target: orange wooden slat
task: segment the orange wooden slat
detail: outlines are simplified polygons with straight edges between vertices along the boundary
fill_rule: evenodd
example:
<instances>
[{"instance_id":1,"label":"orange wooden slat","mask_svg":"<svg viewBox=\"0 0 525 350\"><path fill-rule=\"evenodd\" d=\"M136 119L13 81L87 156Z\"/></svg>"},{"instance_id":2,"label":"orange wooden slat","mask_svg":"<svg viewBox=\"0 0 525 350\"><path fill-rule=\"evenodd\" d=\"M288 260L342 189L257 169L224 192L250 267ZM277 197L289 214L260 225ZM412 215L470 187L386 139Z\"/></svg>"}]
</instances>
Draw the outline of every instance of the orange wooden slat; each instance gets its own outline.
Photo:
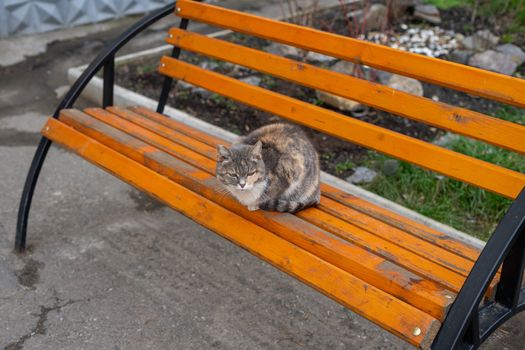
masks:
<instances>
[{"instance_id":1,"label":"orange wooden slat","mask_svg":"<svg viewBox=\"0 0 525 350\"><path fill-rule=\"evenodd\" d=\"M344 271L278 237L247 220L204 198L150 169L111 149L54 119L49 119L43 130L43 134L50 139L76 152L84 158L124 180L162 200L173 208L190 217L199 223L241 246L277 267L302 281L416 346L428 349L441 324L436 319L364 282ZM422 332L414 332L414 328L419 328Z\"/></svg>"},{"instance_id":2,"label":"orange wooden slat","mask_svg":"<svg viewBox=\"0 0 525 350\"><path fill-rule=\"evenodd\" d=\"M370 233L380 237L379 241L386 240L410 251L415 254L449 269L463 276L467 276L472 267L472 261L452 253L438 246L382 222L330 199L323 197L319 208L337 217L350 223L357 237L350 236L352 241L369 242ZM87 109L87 113L123 131L131 134L152 145L157 138L149 136L143 137L144 131L130 132L127 128L123 128L116 124L111 116L104 116L108 112L98 109ZM181 144L178 131L171 129L166 130L163 125L146 123L146 128L155 133L176 143ZM197 159L193 160L182 158L176 152L177 147L163 149L163 150L200 168L212 174L215 172L215 162L203 162ZM114 107L108 107L109 111L138 125L145 126L139 115L122 108ZM198 150L212 160L216 157L214 147L206 145L207 149L201 144L196 144L194 150ZM394 247L390 244L384 245L378 244L375 250L379 247L382 252L390 252L389 247ZM316 215L317 209L311 209L312 215ZM462 279L459 279L458 287L462 285ZM425 272L436 271L433 267ZM161 140L160 145L166 144L165 140ZM365 248L372 249L368 242ZM421 265L416 262L415 265L420 269ZM445 275L449 280L446 269ZM398 253L393 253L390 258ZM378 241L372 237L372 241ZM403 265L409 267L412 265Z\"/></svg>"},{"instance_id":3,"label":"orange wooden slat","mask_svg":"<svg viewBox=\"0 0 525 350\"><path fill-rule=\"evenodd\" d=\"M244 103L310 127L330 135L371 148L405 161L410 162L510 198L515 198L525 184L525 175L412 138L365 122L361 121L258 87L209 71L169 57L162 57L161 62L160 72L171 77L182 80Z\"/></svg>"},{"instance_id":4,"label":"orange wooden slat","mask_svg":"<svg viewBox=\"0 0 525 350\"><path fill-rule=\"evenodd\" d=\"M172 119L166 116L153 111L144 107L138 106L128 107L129 111L130 110L157 123L182 133L204 143L214 147L218 144L224 144L228 141L222 139L195 129L190 127L185 124Z\"/></svg>"},{"instance_id":5,"label":"orange wooden slat","mask_svg":"<svg viewBox=\"0 0 525 350\"><path fill-rule=\"evenodd\" d=\"M443 249L439 246L430 243L417 237L377 220L374 218L323 196L318 207L325 212L329 214L389 241L425 258L431 260L451 269L464 276L468 275L473 266L473 262L469 260Z\"/></svg>"},{"instance_id":6,"label":"orange wooden slat","mask_svg":"<svg viewBox=\"0 0 525 350\"><path fill-rule=\"evenodd\" d=\"M436 84L456 89L520 107L525 108L525 81L516 78L426 56L411 53L368 42L292 24L278 21L202 3L186 0L179 0L176 5L180 11L176 14L182 17L198 21L294 46L381 69Z\"/></svg>"},{"instance_id":7,"label":"orange wooden slat","mask_svg":"<svg viewBox=\"0 0 525 350\"><path fill-rule=\"evenodd\" d=\"M437 263L416 254L354 226L340 223L345 225L346 230L343 234L340 228L333 232L340 237L350 242L357 244L362 247L396 263L424 277L437 282L453 291L458 292L464 282L464 278L460 273L464 271L457 266L455 272L449 269L455 263L459 265L456 258L445 264L437 259ZM169 141L162 137L158 137L150 132L129 123L116 122L109 113L101 109L86 109L88 114L120 130L138 138L147 143L191 164L212 174L215 170L215 162L210 159L204 160L200 157L196 159L191 159L190 151L186 151L181 154L179 145L169 146ZM75 127L83 127L73 118L82 118L82 115L72 116L74 112L62 113L61 118L70 124L74 123ZM315 221L319 216L327 216L315 208L311 208L311 215ZM463 260L467 265L470 261ZM120 146L111 144L114 148ZM262 220L261 226L266 223ZM317 220L316 225L320 226ZM81 130L86 133L86 129ZM84 124L89 122L85 120Z\"/></svg>"},{"instance_id":8,"label":"orange wooden slat","mask_svg":"<svg viewBox=\"0 0 525 350\"><path fill-rule=\"evenodd\" d=\"M455 296L436 283L421 277L359 247L344 241L292 215L261 211L251 212L229 196L224 195L209 168L215 168L212 159L205 163L194 162L189 165L174 159L167 154L183 159L175 151L178 147L171 148L164 146L166 140L141 131L136 125L130 123L118 130L107 124L100 123L98 118L90 116L100 115L105 111L89 109L90 117L77 111L67 111L62 113L60 118L67 124L98 141L166 176L205 197L275 233L293 243L323 258L329 262L359 277L364 278L373 285L390 293L431 314L437 318L442 319L448 306ZM152 157L145 151L150 152L149 145L166 153L156 152ZM194 167L206 170L200 171Z\"/></svg>"},{"instance_id":9,"label":"orange wooden slat","mask_svg":"<svg viewBox=\"0 0 525 350\"><path fill-rule=\"evenodd\" d=\"M184 49L234 63L285 79L312 88L327 92L360 102L367 105L442 128L521 153L525 155L525 126L495 118L463 108L452 106L426 98L413 95L392 88L353 77L349 75L331 71L276 55L234 44L176 28L172 28L167 42Z\"/></svg>"},{"instance_id":10,"label":"orange wooden slat","mask_svg":"<svg viewBox=\"0 0 525 350\"><path fill-rule=\"evenodd\" d=\"M366 201L360 198L329 185L322 183L321 190L324 196L339 202L345 205L388 224L410 233L418 237L474 262L479 257L480 251L474 247L438 231L388 210Z\"/></svg>"},{"instance_id":11,"label":"orange wooden slat","mask_svg":"<svg viewBox=\"0 0 525 350\"><path fill-rule=\"evenodd\" d=\"M321 186L322 195L379 221L408 233L471 261L476 261L479 255L480 250L464 242L460 241L441 232L407 218L401 215L378 206L327 184L322 183ZM228 141L206 134L187 125L143 107L129 107L128 109L152 120L177 132L182 132L208 145L214 149L217 144L229 145ZM116 107L107 108L115 113L123 109ZM159 127L149 128L160 135L162 135L158 130ZM168 134L163 134L175 142L179 141ZM206 150L205 154L210 154Z\"/></svg>"},{"instance_id":12,"label":"orange wooden slat","mask_svg":"<svg viewBox=\"0 0 525 350\"><path fill-rule=\"evenodd\" d=\"M381 245L371 245L362 241L369 241L359 228L363 229L388 241L398 245L464 276L468 274L480 251L467 244L396 214L366 202L335 188L322 183L322 191L327 192L328 198L323 194L319 208L352 225L350 230L341 235L339 229L333 232L354 242L360 242L365 248L380 251L383 256L404 266L411 268L405 262L391 255L383 255L388 249L381 249ZM184 124L168 118L157 113L140 107L130 108L142 115L152 116L161 123L161 126L153 124L148 125L149 130L168 138L173 142L178 143L177 133L182 129L201 139L205 138L205 134ZM191 164L213 174L214 163L205 163L191 162ZM229 144L216 137L214 141L209 141L210 150L202 153L214 160L215 156L210 157L211 151L217 143ZM121 117L129 118L125 109L116 107L107 108ZM486 295L489 300L498 283L499 274L492 282ZM162 126L166 125L171 129L171 133L166 131ZM308 213L313 212L314 221L316 209L311 209ZM151 144L151 140L142 140ZM328 201L331 205L322 205ZM395 256L403 256L397 252ZM372 238L372 243L377 241ZM349 231L353 234L348 236Z\"/></svg>"}]
</instances>

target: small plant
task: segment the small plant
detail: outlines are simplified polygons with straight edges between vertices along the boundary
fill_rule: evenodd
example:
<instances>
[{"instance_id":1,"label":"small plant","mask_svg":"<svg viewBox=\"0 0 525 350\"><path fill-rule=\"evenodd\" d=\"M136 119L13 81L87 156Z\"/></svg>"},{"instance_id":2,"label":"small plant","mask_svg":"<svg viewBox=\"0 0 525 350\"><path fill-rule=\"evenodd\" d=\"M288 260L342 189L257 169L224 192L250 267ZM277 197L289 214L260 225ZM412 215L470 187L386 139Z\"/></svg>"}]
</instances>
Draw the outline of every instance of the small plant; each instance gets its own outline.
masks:
<instances>
[{"instance_id":1,"label":"small plant","mask_svg":"<svg viewBox=\"0 0 525 350\"><path fill-rule=\"evenodd\" d=\"M137 68L137 73L140 75L149 74L154 73L157 69L158 64L148 64L144 63L146 64L140 65Z\"/></svg>"},{"instance_id":2,"label":"small plant","mask_svg":"<svg viewBox=\"0 0 525 350\"><path fill-rule=\"evenodd\" d=\"M468 0L424 0L424 3L429 4L435 5L437 7L444 10L451 8L468 4Z\"/></svg>"},{"instance_id":3,"label":"small plant","mask_svg":"<svg viewBox=\"0 0 525 350\"><path fill-rule=\"evenodd\" d=\"M237 104L233 101L229 99L226 99L226 108L233 111L237 110Z\"/></svg>"},{"instance_id":4,"label":"small plant","mask_svg":"<svg viewBox=\"0 0 525 350\"><path fill-rule=\"evenodd\" d=\"M345 172L346 171L353 169L356 167L355 163L354 163L350 161L344 161L346 162L336 164L335 166L335 170L337 174L341 174Z\"/></svg>"},{"instance_id":5,"label":"small plant","mask_svg":"<svg viewBox=\"0 0 525 350\"><path fill-rule=\"evenodd\" d=\"M277 85L277 83L275 79L271 76L267 75L263 75L261 81L261 85L269 89L274 89Z\"/></svg>"},{"instance_id":6,"label":"small plant","mask_svg":"<svg viewBox=\"0 0 525 350\"><path fill-rule=\"evenodd\" d=\"M226 102L226 98L221 95L214 93L213 93L210 98L214 103L219 104L224 104Z\"/></svg>"}]
</instances>

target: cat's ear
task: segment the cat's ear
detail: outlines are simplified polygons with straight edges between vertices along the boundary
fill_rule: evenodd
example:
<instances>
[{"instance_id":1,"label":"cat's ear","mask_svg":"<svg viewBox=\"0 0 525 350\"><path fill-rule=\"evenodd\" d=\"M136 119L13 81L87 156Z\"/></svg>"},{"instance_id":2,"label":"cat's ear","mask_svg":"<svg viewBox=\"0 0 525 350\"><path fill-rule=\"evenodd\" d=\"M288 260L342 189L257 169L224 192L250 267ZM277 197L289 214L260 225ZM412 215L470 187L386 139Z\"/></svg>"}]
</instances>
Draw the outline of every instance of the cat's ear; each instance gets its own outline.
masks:
<instances>
[{"instance_id":1,"label":"cat's ear","mask_svg":"<svg viewBox=\"0 0 525 350\"><path fill-rule=\"evenodd\" d=\"M257 160L261 160L262 158L262 143L260 140L253 146L252 151L252 156Z\"/></svg>"},{"instance_id":2,"label":"cat's ear","mask_svg":"<svg viewBox=\"0 0 525 350\"><path fill-rule=\"evenodd\" d=\"M216 159L219 161L223 161L231 157L231 153L230 153L229 149L224 146L219 144L217 147L218 158Z\"/></svg>"}]
</instances>

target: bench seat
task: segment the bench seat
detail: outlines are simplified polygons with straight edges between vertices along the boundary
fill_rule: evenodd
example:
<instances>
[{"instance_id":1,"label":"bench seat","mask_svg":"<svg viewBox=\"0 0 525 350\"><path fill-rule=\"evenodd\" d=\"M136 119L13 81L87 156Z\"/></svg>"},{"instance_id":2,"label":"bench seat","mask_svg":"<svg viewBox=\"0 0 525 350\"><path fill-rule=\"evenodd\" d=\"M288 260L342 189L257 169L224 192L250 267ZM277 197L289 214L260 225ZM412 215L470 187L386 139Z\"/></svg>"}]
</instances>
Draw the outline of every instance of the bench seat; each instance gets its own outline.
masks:
<instances>
[{"instance_id":1,"label":"bench seat","mask_svg":"<svg viewBox=\"0 0 525 350\"><path fill-rule=\"evenodd\" d=\"M307 284L418 347L429 348L454 300L480 253L475 247L324 183L320 205L293 214L262 211L251 212L223 191L214 175L217 144L229 144L223 140L144 108L107 107L107 109L90 108L83 111L71 109L62 110L59 119L50 118L43 129L43 136L72 150L89 161L162 201L166 204ZM493 296L498 280L497 276L488 290L487 297Z\"/></svg>"}]
</instances>

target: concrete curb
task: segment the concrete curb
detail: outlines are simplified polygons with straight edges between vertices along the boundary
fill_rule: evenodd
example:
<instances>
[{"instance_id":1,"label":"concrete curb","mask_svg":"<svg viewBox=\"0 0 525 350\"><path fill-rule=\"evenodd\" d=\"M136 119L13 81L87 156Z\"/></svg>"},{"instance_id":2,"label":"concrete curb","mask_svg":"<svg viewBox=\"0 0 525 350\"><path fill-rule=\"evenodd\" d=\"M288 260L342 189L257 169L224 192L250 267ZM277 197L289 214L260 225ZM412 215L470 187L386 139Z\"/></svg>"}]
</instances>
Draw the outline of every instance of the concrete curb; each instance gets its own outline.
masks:
<instances>
[{"instance_id":1,"label":"concrete curb","mask_svg":"<svg viewBox=\"0 0 525 350\"><path fill-rule=\"evenodd\" d=\"M429 227L437 230L480 249L485 246L485 242L477 238L427 217L357 186L347 182L327 173L321 172L321 179L330 185L366 200L379 206L397 213ZM181 110L172 107L166 106L164 113L174 119L195 128L232 142L238 135L201 120ZM119 86L115 84L114 91L114 104L121 106L134 106L139 105L155 111L158 102L145 96ZM164 45L159 47L121 56L116 58L116 65L156 56L170 52L172 45ZM95 76L87 86L81 96L101 105L103 82L101 78ZM77 80L87 65L71 68L68 71L68 80L70 84ZM224 35L232 31L223 30L208 35L213 38Z\"/></svg>"}]
</instances>

